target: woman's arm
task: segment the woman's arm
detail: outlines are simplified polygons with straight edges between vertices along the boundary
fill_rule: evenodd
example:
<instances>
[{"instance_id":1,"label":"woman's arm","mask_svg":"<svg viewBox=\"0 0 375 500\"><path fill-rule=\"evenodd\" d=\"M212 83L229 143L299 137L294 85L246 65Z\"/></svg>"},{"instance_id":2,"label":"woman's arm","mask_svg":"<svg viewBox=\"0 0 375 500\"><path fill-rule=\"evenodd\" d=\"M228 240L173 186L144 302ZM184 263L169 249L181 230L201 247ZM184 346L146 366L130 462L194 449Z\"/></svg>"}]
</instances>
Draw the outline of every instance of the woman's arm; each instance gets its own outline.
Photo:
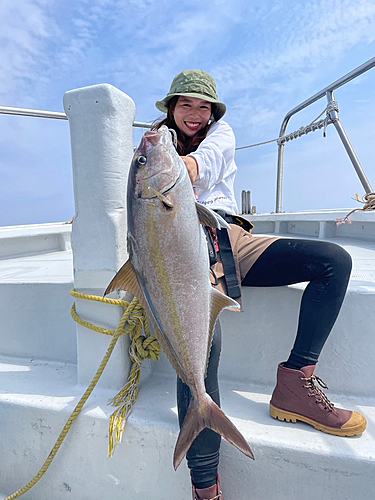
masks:
<instances>
[{"instance_id":1,"label":"woman's arm","mask_svg":"<svg viewBox=\"0 0 375 500\"><path fill-rule=\"evenodd\" d=\"M195 158L191 156L181 156L181 157L185 164L187 168L190 179L193 185L196 180L199 174L199 171L198 164Z\"/></svg>"},{"instance_id":2,"label":"woman's arm","mask_svg":"<svg viewBox=\"0 0 375 500\"><path fill-rule=\"evenodd\" d=\"M235 137L232 129L227 123L222 121L214 124L207 136L198 147L196 151L188 155L186 158L195 160L197 164L196 171L193 164L189 162L192 173L190 174L189 166L186 162L190 177L197 188L204 190L208 190L227 176L232 174L237 169L234 162L235 146ZM196 173L195 179L193 179Z\"/></svg>"}]
</instances>

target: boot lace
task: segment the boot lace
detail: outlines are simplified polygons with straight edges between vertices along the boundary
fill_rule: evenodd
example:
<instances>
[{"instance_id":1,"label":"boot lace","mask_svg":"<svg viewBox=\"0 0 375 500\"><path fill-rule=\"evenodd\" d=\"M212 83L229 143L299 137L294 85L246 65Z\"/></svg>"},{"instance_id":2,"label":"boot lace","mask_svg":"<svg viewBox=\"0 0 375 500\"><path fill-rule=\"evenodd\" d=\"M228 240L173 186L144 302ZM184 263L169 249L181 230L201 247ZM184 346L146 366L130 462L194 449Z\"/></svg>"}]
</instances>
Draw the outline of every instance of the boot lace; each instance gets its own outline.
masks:
<instances>
[{"instance_id":1,"label":"boot lace","mask_svg":"<svg viewBox=\"0 0 375 500\"><path fill-rule=\"evenodd\" d=\"M318 376L314 375L310 377L304 378L300 377L307 382L303 387L310 389L308 396L315 396L316 400L316 403L320 403L324 404L325 410L331 411L338 415L338 413L333 404L328 398L325 394L320 387L324 389L329 389L325 382Z\"/></svg>"}]
</instances>

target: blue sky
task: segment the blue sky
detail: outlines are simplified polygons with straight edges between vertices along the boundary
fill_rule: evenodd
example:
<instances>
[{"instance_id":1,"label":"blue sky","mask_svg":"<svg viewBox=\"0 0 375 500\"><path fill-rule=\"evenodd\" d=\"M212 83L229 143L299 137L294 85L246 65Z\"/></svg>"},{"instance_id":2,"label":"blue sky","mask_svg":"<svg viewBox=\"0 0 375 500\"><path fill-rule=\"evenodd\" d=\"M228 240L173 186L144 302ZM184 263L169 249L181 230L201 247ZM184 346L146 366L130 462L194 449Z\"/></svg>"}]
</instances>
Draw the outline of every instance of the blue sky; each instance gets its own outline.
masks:
<instances>
[{"instance_id":1,"label":"blue sky","mask_svg":"<svg viewBox=\"0 0 375 500\"><path fill-rule=\"evenodd\" d=\"M210 72L217 80L219 97L229 106L225 119L233 126L238 147L278 137L282 120L287 112L308 97L375 55L375 3L371 0L243 0L203 2L194 0L175 2L164 0L3 0L0 4L0 105L63 112L62 100L65 91L99 83L110 83L132 97L137 107L136 120L152 121L161 115L154 106L155 101L164 97L174 76L184 69L199 68ZM0 115L0 201L0 225L26 224L70 220L74 214L69 131L69 123L62 121ZM287 211L358 207L351 197L356 193L363 194L363 189L333 127L329 126L325 140L320 130L286 145L283 209ZM336 92L341 121L371 182L375 188L375 68ZM239 169L236 185L237 201L242 189L252 190L252 201L261 213L275 210L277 146L272 144L237 152L236 159ZM324 109L327 102L323 99L291 120L288 132L308 124ZM139 141L140 131L135 130L135 142Z\"/></svg>"}]
</instances>

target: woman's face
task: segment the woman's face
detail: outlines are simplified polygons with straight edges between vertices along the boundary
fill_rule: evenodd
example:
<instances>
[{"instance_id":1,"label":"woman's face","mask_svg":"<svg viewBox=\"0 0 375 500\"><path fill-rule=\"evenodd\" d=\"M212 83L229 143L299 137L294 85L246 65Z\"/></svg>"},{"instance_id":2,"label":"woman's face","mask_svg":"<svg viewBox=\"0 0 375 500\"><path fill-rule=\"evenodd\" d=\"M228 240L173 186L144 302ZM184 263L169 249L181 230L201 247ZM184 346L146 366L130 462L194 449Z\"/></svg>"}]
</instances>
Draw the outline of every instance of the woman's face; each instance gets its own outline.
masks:
<instances>
[{"instance_id":1,"label":"woman's face","mask_svg":"<svg viewBox=\"0 0 375 500\"><path fill-rule=\"evenodd\" d=\"M181 131L186 135L192 138L196 133L207 125L210 119L212 113L211 108L211 103L202 99L180 96L176 104L173 113L176 124Z\"/></svg>"}]
</instances>

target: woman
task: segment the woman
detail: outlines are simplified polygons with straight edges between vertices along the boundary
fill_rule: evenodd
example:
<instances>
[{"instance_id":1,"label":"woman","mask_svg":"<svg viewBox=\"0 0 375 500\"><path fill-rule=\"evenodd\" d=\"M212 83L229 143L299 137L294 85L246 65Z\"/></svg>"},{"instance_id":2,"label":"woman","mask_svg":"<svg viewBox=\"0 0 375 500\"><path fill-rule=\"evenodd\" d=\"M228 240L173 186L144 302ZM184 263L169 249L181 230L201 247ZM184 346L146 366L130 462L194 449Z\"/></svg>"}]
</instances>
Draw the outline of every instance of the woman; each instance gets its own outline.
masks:
<instances>
[{"instance_id":1,"label":"woman","mask_svg":"<svg viewBox=\"0 0 375 500\"><path fill-rule=\"evenodd\" d=\"M282 286L302 282L309 282L302 296L297 334L288 360L278 366L277 381L270 403L270 411L272 416L281 420L299 419L324 432L341 436L361 434L366 428L366 419L361 413L335 408L316 383L321 380L313 374L318 358L338 315L346 292L351 270L351 256L338 245L319 241L256 237L250 234L251 225L236 215L238 211L234 194L234 182L237 169L234 159L235 149L235 139L231 127L221 119L226 111L226 105L218 100L215 80L206 72L199 70L186 70L176 76L166 97L156 103L156 108L168 114L166 118L157 124L156 129L164 124L177 132L177 150L185 163L199 202L220 213L231 223L231 231L222 230L213 235L218 261L212 268L212 281L214 285L240 302L240 285L265 287ZM220 435L206 428L195 440L187 455L193 486L193 495L196 500L222 498L217 470L219 459ZM207 391L219 405L219 390L217 376L221 344L220 324L216 325L207 373L206 384ZM180 426L184 420L191 397L189 388L178 378L177 393Z\"/></svg>"}]
</instances>

